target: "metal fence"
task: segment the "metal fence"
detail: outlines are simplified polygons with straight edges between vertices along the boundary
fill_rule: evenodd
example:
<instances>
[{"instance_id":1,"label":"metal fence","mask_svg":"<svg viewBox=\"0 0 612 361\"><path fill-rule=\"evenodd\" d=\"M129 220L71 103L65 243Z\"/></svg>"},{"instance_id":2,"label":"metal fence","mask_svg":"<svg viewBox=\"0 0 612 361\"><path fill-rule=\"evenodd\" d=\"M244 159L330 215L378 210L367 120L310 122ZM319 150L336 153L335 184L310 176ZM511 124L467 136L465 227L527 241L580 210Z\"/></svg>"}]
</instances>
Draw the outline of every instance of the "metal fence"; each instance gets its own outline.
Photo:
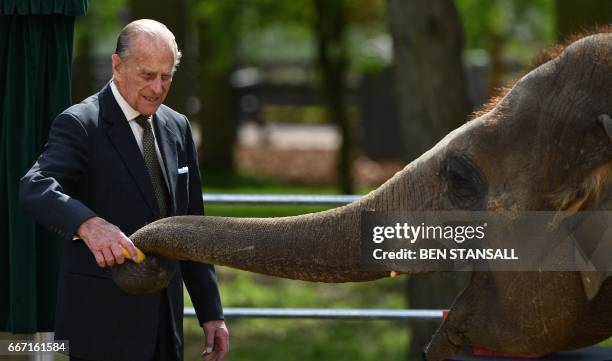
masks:
<instances>
[{"instance_id":1,"label":"metal fence","mask_svg":"<svg viewBox=\"0 0 612 361\"><path fill-rule=\"evenodd\" d=\"M437 321L443 319L443 310L427 309L341 309L299 308L224 308L224 313L225 317L230 319L249 318L302 319L324 319L347 320L400 320L423 321ZM195 310L192 308L185 308L185 317L195 317Z\"/></svg>"},{"instance_id":2,"label":"metal fence","mask_svg":"<svg viewBox=\"0 0 612 361\"><path fill-rule=\"evenodd\" d=\"M203 199L205 204L214 205L301 205L324 206L340 206L358 200L362 196L354 195L294 195L290 194L284 195L256 194L203 194Z\"/></svg>"},{"instance_id":3,"label":"metal fence","mask_svg":"<svg viewBox=\"0 0 612 361\"><path fill-rule=\"evenodd\" d=\"M268 318L313 319L360 320L400 320L423 321L440 321L443 316L443 310L425 309L323 309L285 308L234 308L229 307L224 309L225 318ZM327 206L340 206L361 199L359 195L301 195L237 194L203 194L203 199L206 205L294 205ZM195 312L193 308L185 308L184 313L185 317L195 317Z\"/></svg>"}]
</instances>

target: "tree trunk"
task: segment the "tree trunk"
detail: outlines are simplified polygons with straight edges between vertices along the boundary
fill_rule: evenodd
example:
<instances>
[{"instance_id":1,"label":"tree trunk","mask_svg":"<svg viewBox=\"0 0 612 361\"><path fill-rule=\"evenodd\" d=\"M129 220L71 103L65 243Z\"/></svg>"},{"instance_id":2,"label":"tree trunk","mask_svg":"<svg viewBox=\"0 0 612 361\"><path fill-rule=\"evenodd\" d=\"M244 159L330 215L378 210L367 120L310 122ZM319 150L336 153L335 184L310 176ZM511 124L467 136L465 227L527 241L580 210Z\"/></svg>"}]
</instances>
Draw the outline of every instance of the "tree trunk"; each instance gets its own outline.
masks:
<instances>
[{"instance_id":1,"label":"tree trunk","mask_svg":"<svg viewBox=\"0 0 612 361\"><path fill-rule=\"evenodd\" d=\"M354 193L352 178L352 167L354 155L354 137L352 125L347 113L347 108L345 100L346 80L346 69L348 65L348 60L345 42L346 6L345 0L314 0L316 16L315 31L317 39L318 53L318 61L321 72L325 96L329 113L333 121L341 131L341 144L338 152L337 169L337 176L339 189L346 194Z\"/></svg>"},{"instance_id":2,"label":"tree trunk","mask_svg":"<svg viewBox=\"0 0 612 361\"><path fill-rule=\"evenodd\" d=\"M462 44L462 29L457 12L451 0L417 1L388 0L388 15L394 46L394 62L398 102L403 144L404 148L403 154L406 161L411 161L427 150L451 130L464 122L468 111L468 102L466 97L461 58Z\"/></svg>"},{"instance_id":3,"label":"tree trunk","mask_svg":"<svg viewBox=\"0 0 612 361\"><path fill-rule=\"evenodd\" d=\"M229 80L231 69L230 61L221 62L217 61L219 54L225 54L229 50L218 48L224 46L232 46L235 42L226 39L222 41L215 39L206 19L200 19L198 23L198 37L200 85L200 98L202 102L202 109L200 115L202 140L198 152L200 166L207 169L229 170L233 168L233 153L236 135L236 125L231 113L231 89Z\"/></svg>"},{"instance_id":4,"label":"tree trunk","mask_svg":"<svg viewBox=\"0 0 612 361\"><path fill-rule=\"evenodd\" d=\"M585 0L581 1L569 0L556 0L557 24L557 37L560 42L573 34L594 30L596 27L612 23L612 2L608 0Z\"/></svg>"},{"instance_id":5,"label":"tree trunk","mask_svg":"<svg viewBox=\"0 0 612 361\"><path fill-rule=\"evenodd\" d=\"M396 92L403 150L403 156L406 161L411 161L430 148L451 130L463 123L468 112L468 103L466 95L461 58L462 44L462 27L452 0L388 0L388 18L394 45L394 67L396 83ZM433 274L422 277L417 277L408 281L407 290L408 303L411 308L449 308L454 298L467 282L467 274ZM411 326L410 359L419 359L424 346L428 343L438 325L434 323L418 323Z\"/></svg>"}]
</instances>

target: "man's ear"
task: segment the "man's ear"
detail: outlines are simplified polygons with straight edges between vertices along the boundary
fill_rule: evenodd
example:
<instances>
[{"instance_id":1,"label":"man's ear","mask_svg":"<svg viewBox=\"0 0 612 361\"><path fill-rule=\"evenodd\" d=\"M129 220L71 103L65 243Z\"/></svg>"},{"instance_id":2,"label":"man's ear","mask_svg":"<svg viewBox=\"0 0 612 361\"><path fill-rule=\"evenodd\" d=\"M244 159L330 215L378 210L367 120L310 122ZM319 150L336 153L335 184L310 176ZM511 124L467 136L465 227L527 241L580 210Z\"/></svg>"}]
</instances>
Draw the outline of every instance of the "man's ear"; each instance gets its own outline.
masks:
<instances>
[{"instance_id":1,"label":"man's ear","mask_svg":"<svg viewBox=\"0 0 612 361\"><path fill-rule=\"evenodd\" d=\"M612 141L612 118L607 114L602 114L598 116L598 120L604 129L610 140Z\"/></svg>"},{"instance_id":2,"label":"man's ear","mask_svg":"<svg viewBox=\"0 0 612 361\"><path fill-rule=\"evenodd\" d=\"M121 81L121 75L122 61L120 57L116 54L112 54L112 66L113 78L119 80L117 81Z\"/></svg>"}]
</instances>

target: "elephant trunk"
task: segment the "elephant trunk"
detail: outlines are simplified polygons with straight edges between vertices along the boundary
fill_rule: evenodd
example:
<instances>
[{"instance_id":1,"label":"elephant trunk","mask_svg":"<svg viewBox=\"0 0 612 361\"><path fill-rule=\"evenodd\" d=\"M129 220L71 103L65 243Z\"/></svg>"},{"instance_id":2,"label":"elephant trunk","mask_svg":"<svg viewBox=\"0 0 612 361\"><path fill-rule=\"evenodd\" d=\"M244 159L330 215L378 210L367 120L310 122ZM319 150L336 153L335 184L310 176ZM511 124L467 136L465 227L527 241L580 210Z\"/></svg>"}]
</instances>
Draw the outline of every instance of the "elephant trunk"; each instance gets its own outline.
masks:
<instances>
[{"instance_id":1,"label":"elephant trunk","mask_svg":"<svg viewBox=\"0 0 612 361\"><path fill-rule=\"evenodd\" d=\"M351 212L351 207L344 207L339 209L293 217L273 218L232 218L220 217L182 216L163 219L150 224L135 233L131 237L137 247L147 254L153 254L170 259L195 261L226 266L279 277L309 281L332 282L366 281L388 276L389 272L360 272L360 212Z\"/></svg>"},{"instance_id":2,"label":"elephant trunk","mask_svg":"<svg viewBox=\"0 0 612 361\"><path fill-rule=\"evenodd\" d=\"M329 283L367 281L390 276L392 270L365 271L360 267L361 257L361 219L363 211L411 211L430 208L435 199L424 195L438 193L429 191L421 179L430 179L436 168L427 164L431 153L413 162L376 190L358 201L342 207L326 211L292 217L270 218L239 218L204 216L179 216L162 219L147 225L129 237L148 256L143 264L129 262L113 267L113 279L125 291L133 293L153 292L167 286L173 270L167 259L184 260L222 265L258 273L286 278ZM424 273L412 270L398 270L404 273Z\"/></svg>"}]
</instances>

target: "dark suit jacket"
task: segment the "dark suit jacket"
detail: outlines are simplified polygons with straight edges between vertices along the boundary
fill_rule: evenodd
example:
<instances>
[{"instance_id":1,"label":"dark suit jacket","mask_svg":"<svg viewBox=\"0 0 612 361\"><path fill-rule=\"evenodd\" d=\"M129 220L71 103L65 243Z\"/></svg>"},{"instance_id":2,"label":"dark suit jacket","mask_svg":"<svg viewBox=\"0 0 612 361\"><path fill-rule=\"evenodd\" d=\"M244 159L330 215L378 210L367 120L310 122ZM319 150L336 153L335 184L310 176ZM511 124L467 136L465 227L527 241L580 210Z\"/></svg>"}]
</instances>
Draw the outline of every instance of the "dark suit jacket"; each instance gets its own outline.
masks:
<instances>
[{"instance_id":1,"label":"dark suit jacket","mask_svg":"<svg viewBox=\"0 0 612 361\"><path fill-rule=\"evenodd\" d=\"M134 296L124 293L112 281L109 267L99 268L93 256L83 241L72 238L81 223L92 216L99 216L116 225L127 235L160 217L152 186L144 161L129 125L108 84L99 93L68 109L58 116L52 124L46 148L37 161L21 181L20 196L23 207L29 211L37 221L59 234L65 239L60 274L56 318L56 339L70 340L70 352L72 356L93 360L149 360L153 355L158 327L158 317L161 293ZM189 124L184 116L163 105L154 114L154 124L158 144L163 157L171 195L171 215L203 214L200 177L197 166L196 153ZM213 266L189 262L177 262L177 273L167 290L170 313L177 352L182 359L183 340L182 330L183 312L182 278L184 280L193 302L200 324L206 321L223 318L215 274ZM178 174L177 169L187 166L188 173Z\"/></svg>"}]
</instances>

